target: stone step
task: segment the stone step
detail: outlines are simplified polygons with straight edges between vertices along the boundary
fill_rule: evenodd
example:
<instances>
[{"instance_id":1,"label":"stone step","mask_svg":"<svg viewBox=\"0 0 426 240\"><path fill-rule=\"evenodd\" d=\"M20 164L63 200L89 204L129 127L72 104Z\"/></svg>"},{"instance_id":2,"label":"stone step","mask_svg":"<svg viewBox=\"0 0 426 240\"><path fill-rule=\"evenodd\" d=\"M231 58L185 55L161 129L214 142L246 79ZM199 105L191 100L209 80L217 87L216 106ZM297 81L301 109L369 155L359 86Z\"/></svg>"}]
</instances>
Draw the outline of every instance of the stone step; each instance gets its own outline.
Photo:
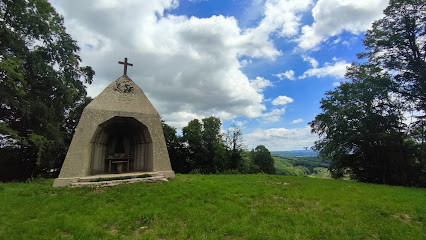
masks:
<instances>
[{"instance_id":1,"label":"stone step","mask_svg":"<svg viewBox=\"0 0 426 240\"><path fill-rule=\"evenodd\" d=\"M164 176L157 172L133 172L131 173L113 174L105 174L82 177L78 179L78 182L91 182L95 181L100 178L108 178L127 177L135 177L140 176L146 174L153 176L151 177L160 176Z\"/></svg>"},{"instance_id":2,"label":"stone step","mask_svg":"<svg viewBox=\"0 0 426 240\"><path fill-rule=\"evenodd\" d=\"M73 187L86 186L114 186L122 184L127 184L141 182L150 182L148 183L157 182L167 182L168 180L163 175L159 174L156 176L149 177L143 178L136 178L119 180L103 181L99 182L87 181L79 182L81 181L71 183L72 188Z\"/></svg>"}]
</instances>

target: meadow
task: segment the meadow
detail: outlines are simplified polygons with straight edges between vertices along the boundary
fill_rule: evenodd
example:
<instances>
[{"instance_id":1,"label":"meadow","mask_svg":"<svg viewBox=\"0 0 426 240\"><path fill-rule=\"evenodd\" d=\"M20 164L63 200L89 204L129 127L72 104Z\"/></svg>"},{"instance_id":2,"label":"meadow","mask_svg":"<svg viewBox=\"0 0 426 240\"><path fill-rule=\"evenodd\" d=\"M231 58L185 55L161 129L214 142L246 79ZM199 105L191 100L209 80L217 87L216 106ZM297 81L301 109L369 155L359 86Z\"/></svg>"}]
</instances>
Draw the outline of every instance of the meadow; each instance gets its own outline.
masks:
<instances>
[{"instance_id":1,"label":"meadow","mask_svg":"<svg viewBox=\"0 0 426 240\"><path fill-rule=\"evenodd\" d=\"M39 180L28 183L0 183L0 239L207 239L426 239L425 223L426 219L426 189L369 184L349 181L290 176L266 175L177 175L176 179L161 183L140 183L106 187L52 188L53 179Z\"/></svg>"}]
</instances>

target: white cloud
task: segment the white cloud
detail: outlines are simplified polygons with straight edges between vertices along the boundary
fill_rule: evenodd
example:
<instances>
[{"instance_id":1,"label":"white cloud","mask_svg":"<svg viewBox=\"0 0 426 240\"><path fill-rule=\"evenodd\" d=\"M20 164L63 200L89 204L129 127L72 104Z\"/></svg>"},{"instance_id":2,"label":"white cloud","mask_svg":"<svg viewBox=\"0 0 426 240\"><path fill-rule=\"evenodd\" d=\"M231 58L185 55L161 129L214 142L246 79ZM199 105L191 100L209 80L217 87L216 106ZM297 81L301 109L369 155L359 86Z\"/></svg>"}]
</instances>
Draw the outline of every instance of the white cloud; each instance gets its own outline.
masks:
<instances>
[{"instance_id":1,"label":"white cloud","mask_svg":"<svg viewBox=\"0 0 426 240\"><path fill-rule=\"evenodd\" d=\"M273 42L269 40L271 33L278 33L279 36L284 37L289 37L298 35L303 13L307 11L312 3L312 0L266 0L264 7L264 18L262 19L257 27L248 29L244 31L245 41L249 42L258 46L260 49L253 48L249 48L243 51L244 54L251 57L258 57L259 51L270 58L273 59L282 54L273 47Z\"/></svg>"},{"instance_id":2,"label":"white cloud","mask_svg":"<svg viewBox=\"0 0 426 240\"><path fill-rule=\"evenodd\" d=\"M265 87L272 86L271 82L260 77L251 81L241 70L243 64L251 63L250 58L262 58L273 59L280 54L269 39L269 33L277 28L287 29L281 19L266 35L254 34L253 30L245 31L239 28L236 18L218 15L208 18L187 17L163 13L178 6L177 0L140 1L135 0L119 1L90 1L77 0L73 1L53 1L53 5L64 16L67 30L81 47L81 56L84 64L92 66L96 72L93 85L87 86L88 93L94 98L103 88L122 74L122 67L116 63L126 57L135 65L128 69L128 74L143 90L166 121L177 128L193 118L213 115L228 119L240 116L252 118L261 117L266 109L262 92ZM302 11L295 2L290 8L297 12ZM271 4L281 4L282 1L267 1ZM249 60L240 63L240 57L247 57ZM265 18L273 13L265 12ZM265 7L265 11L273 11Z\"/></svg>"},{"instance_id":3,"label":"white cloud","mask_svg":"<svg viewBox=\"0 0 426 240\"><path fill-rule=\"evenodd\" d=\"M289 70L283 73L276 74L273 76L277 76L279 79L284 80L282 79L286 78L290 80L294 80L294 78L295 72L293 70Z\"/></svg>"},{"instance_id":4,"label":"white cloud","mask_svg":"<svg viewBox=\"0 0 426 240\"><path fill-rule=\"evenodd\" d=\"M194 114L184 111L180 112L174 112L173 114L167 115L166 116L162 115L162 119L163 118L167 119L167 124L174 127L178 128L179 130L181 129L185 126L187 126L188 122L194 119L202 119L207 116L205 116Z\"/></svg>"},{"instance_id":5,"label":"white cloud","mask_svg":"<svg viewBox=\"0 0 426 240\"><path fill-rule=\"evenodd\" d=\"M342 45L345 45L349 47L350 46L350 42L345 40L345 41L342 42Z\"/></svg>"},{"instance_id":6,"label":"white cloud","mask_svg":"<svg viewBox=\"0 0 426 240\"><path fill-rule=\"evenodd\" d=\"M312 49L318 46L322 42L332 36L335 36L345 31L355 34L357 34L364 31L370 27L372 22L383 16L382 12L388 4L388 0L324 0L319 0L312 10L312 15L314 19L314 23L311 25L306 25L302 27L302 35L298 40L300 48L307 49Z\"/></svg>"},{"instance_id":7,"label":"white cloud","mask_svg":"<svg viewBox=\"0 0 426 240\"><path fill-rule=\"evenodd\" d=\"M311 134L310 128L311 127L307 126L303 128L288 129L284 128L258 129L251 133L245 134L243 137L245 144L250 148L248 149L254 148L258 145L264 145L271 151L295 150L299 150L305 147L310 147L314 145L314 141L318 139L318 135Z\"/></svg>"},{"instance_id":8,"label":"white cloud","mask_svg":"<svg viewBox=\"0 0 426 240\"><path fill-rule=\"evenodd\" d=\"M290 123L293 124L299 123L304 121L302 120L304 119L299 119L301 118L294 120Z\"/></svg>"},{"instance_id":9,"label":"white cloud","mask_svg":"<svg viewBox=\"0 0 426 240\"><path fill-rule=\"evenodd\" d=\"M336 44L340 42L341 40L340 36L339 38L335 39L333 42L333 44Z\"/></svg>"},{"instance_id":10,"label":"white cloud","mask_svg":"<svg viewBox=\"0 0 426 240\"><path fill-rule=\"evenodd\" d=\"M292 103L293 101L293 99L289 97L285 96L279 96L271 102L273 103L271 104L276 105L285 105L289 103Z\"/></svg>"},{"instance_id":11,"label":"white cloud","mask_svg":"<svg viewBox=\"0 0 426 240\"><path fill-rule=\"evenodd\" d=\"M303 12L307 10L310 5L312 4L312 0L267 0L265 4L264 18L256 29L256 31L263 32L268 34L277 30L281 36L293 36L298 34L302 15Z\"/></svg>"},{"instance_id":12,"label":"white cloud","mask_svg":"<svg viewBox=\"0 0 426 240\"><path fill-rule=\"evenodd\" d=\"M243 68L252 63L252 60L250 59L244 59L240 61L241 67Z\"/></svg>"},{"instance_id":13,"label":"white cloud","mask_svg":"<svg viewBox=\"0 0 426 240\"><path fill-rule=\"evenodd\" d=\"M318 61L315 59L311 57L307 56L302 56L304 61L309 62L313 68L316 68L318 65Z\"/></svg>"},{"instance_id":14,"label":"white cloud","mask_svg":"<svg viewBox=\"0 0 426 240\"><path fill-rule=\"evenodd\" d=\"M270 112L266 113L262 115L264 123L270 123L277 122L281 120L281 116L285 113L285 108L280 108L282 109L274 109Z\"/></svg>"},{"instance_id":15,"label":"white cloud","mask_svg":"<svg viewBox=\"0 0 426 240\"><path fill-rule=\"evenodd\" d=\"M247 125L247 121L233 121L233 124L238 127L241 128L243 128L246 123Z\"/></svg>"},{"instance_id":16,"label":"white cloud","mask_svg":"<svg viewBox=\"0 0 426 240\"><path fill-rule=\"evenodd\" d=\"M269 86L273 86L273 85L270 81L265 79L262 77L258 77L255 79L250 81L251 86L259 93L263 91L263 89Z\"/></svg>"},{"instance_id":17,"label":"white cloud","mask_svg":"<svg viewBox=\"0 0 426 240\"><path fill-rule=\"evenodd\" d=\"M343 78L346 73L346 68L351 65L350 64L343 60L342 61L338 61L333 64L327 63L326 63L324 67L318 68L312 68L304 72L302 76L299 76L299 79L303 79L307 77L317 77L319 78L329 76L337 78Z\"/></svg>"}]
</instances>

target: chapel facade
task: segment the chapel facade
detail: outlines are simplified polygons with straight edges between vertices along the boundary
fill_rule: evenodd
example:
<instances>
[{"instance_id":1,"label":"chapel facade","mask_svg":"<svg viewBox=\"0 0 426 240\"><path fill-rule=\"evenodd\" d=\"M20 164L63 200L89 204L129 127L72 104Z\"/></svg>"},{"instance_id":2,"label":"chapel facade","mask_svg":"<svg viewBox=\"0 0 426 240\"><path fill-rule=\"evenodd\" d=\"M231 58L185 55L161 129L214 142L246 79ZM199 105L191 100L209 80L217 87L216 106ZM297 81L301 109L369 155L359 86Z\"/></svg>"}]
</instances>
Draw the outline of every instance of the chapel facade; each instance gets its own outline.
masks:
<instances>
[{"instance_id":1,"label":"chapel facade","mask_svg":"<svg viewBox=\"0 0 426 240\"><path fill-rule=\"evenodd\" d=\"M110 84L84 109L68 151L59 176L54 182L53 186L69 186L83 177L107 174L143 173L156 173L168 178L174 178L175 174L171 167L159 114L143 92L127 75L127 60L126 58L124 75Z\"/></svg>"}]
</instances>

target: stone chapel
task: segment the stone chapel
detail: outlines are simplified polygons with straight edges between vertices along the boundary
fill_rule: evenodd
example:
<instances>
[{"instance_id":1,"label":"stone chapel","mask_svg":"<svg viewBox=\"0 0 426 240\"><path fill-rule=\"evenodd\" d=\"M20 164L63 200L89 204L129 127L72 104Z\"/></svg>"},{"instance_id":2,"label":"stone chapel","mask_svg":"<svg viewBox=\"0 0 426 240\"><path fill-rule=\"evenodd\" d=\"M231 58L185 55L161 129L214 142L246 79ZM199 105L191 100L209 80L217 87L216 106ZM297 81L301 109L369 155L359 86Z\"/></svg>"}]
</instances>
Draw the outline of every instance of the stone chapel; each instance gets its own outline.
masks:
<instances>
[{"instance_id":1,"label":"stone chapel","mask_svg":"<svg viewBox=\"0 0 426 240\"><path fill-rule=\"evenodd\" d=\"M119 64L124 64L124 74L109 85L87 105L82 114L74 135L58 178L54 182L54 187L71 185L83 178L101 176L115 176L136 175L146 173L161 175L167 178L174 178L174 172L171 168L159 114L143 92L127 75L127 65L133 66L126 59Z\"/></svg>"}]
</instances>

